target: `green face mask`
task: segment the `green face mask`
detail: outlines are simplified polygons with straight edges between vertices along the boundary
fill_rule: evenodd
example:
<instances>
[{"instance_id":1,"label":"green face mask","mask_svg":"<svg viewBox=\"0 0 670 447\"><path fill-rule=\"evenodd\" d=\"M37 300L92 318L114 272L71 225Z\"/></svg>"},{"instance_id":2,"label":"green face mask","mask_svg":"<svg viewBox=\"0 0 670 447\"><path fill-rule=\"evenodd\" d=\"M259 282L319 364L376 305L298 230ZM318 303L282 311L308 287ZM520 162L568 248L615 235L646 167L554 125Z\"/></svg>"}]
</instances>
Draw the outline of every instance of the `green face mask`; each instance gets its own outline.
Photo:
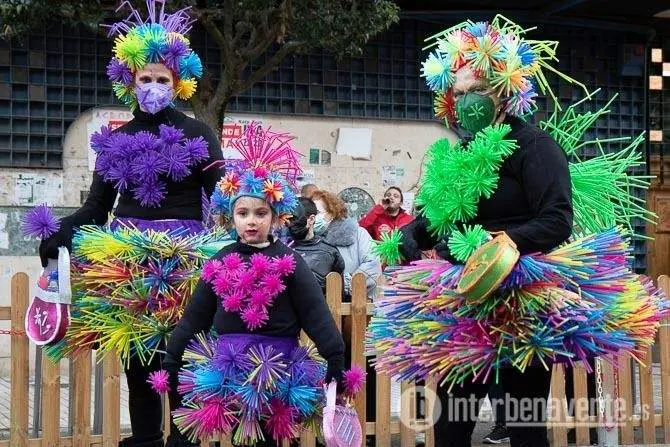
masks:
<instances>
[{"instance_id":1,"label":"green face mask","mask_svg":"<svg viewBox=\"0 0 670 447\"><path fill-rule=\"evenodd\" d=\"M476 93L468 92L463 95L455 104L457 120L463 128L473 133L473 134L483 129L492 123L495 117L495 105L492 99L488 96L481 95Z\"/></svg>"}]
</instances>

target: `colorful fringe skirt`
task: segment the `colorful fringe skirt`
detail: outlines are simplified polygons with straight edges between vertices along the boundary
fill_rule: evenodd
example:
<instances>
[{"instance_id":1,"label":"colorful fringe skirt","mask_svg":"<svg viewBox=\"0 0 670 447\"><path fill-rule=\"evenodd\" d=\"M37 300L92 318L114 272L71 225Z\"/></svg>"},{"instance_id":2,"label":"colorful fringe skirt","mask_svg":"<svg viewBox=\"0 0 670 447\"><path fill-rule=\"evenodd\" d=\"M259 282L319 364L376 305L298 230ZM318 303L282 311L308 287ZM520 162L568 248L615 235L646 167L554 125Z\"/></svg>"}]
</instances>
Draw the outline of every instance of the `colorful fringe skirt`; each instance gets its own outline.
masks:
<instances>
[{"instance_id":1,"label":"colorful fringe skirt","mask_svg":"<svg viewBox=\"0 0 670 447\"><path fill-rule=\"evenodd\" d=\"M79 227L73 239L72 268L73 298L71 308L71 322L65 338L58 343L46 347L45 352L53 361L83 349L98 349L102 355L112 352L119 355L125 365L133 354L146 364L164 344L187 304L199 278L202 264L228 243L233 242L225 232L220 230L205 231L201 222L190 220L166 220L114 219L109 228L91 225Z\"/></svg>"},{"instance_id":2,"label":"colorful fringe skirt","mask_svg":"<svg viewBox=\"0 0 670 447\"><path fill-rule=\"evenodd\" d=\"M375 304L376 310L368 329L368 354L374 356L377 370L402 379L414 380L433 376L452 386L467 380L484 382L497 379L496 374L500 368L514 367L522 371L530 364L543 364L548 368L554 363L574 364L581 361L587 369L589 357L626 353L638 359L653 341L661 320L670 314L669 302L649 279L633 273L628 264L630 253L628 242L619 228L577 239L546 254L522 256L511 273L497 290L483 302L471 303L455 291L464 267L440 260L422 260L407 266L389 267L386 272L390 283Z\"/></svg>"},{"instance_id":3,"label":"colorful fringe skirt","mask_svg":"<svg viewBox=\"0 0 670 447\"><path fill-rule=\"evenodd\" d=\"M186 350L183 357L185 365L179 374L179 393L183 395L183 407L173 411L173 420L181 432L193 440L218 434L227 435L233 433L233 442L237 445L252 445L269 437L278 442L298 437L302 428L310 429L316 433L320 432L322 411L325 401L323 386L327 367L325 362L318 354L314 347L299 346L298 339L291 337L276 337L253 334L227 334L217 337L198 335Z\"/></svg>"}]
</instances>

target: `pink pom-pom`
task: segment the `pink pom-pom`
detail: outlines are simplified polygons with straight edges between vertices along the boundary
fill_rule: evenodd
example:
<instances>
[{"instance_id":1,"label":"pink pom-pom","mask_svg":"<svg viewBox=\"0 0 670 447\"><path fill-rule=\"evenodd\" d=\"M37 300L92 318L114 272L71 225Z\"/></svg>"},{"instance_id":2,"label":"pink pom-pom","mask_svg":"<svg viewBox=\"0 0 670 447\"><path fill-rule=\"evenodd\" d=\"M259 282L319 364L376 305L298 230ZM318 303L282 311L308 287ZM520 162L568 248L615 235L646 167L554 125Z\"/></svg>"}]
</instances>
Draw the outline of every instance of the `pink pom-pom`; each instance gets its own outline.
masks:
<instances>
[{"instance_id":1,"label":"pink pom-pom","mask_svg":"<svg viewBox=\"0 0 670 447\"><path fill-rule=\"evenodd\" d=\"M266 427L273 439L277 442L287 439L295 438L297 435L296 425L297 411L292 407L288 406L278 399L273 399L270 403L270 410L271 414L266 423Z\"/></svg>"},{"instance_id":2,"label":"pink pom-pom","mask_svg":"<svg viewBox=\"0 0 670 447\"><path fill-rule=\"evenodd\" d=\"M238 277L236 282L235 287L238 290L246 293L253 288L257 280L255 272L247 270L240 273Z\"/></svg>"},{"instance_id":3,"label":"pink pom-pom","mask_svg":"<svg viewBox=\"0 0 670 447\"><path fill-rule=\"evenodd\" d=\"M264 308L270 304L272 300L272 296L267 291L263 290L255 290L251 292L250 301L250 305L254 307L260 308Z\"/></svg>"},{"instance_id":4,"label":"pink pom-pom","mask_svg":"<svg viewBox=\"0 0 670 447\"><path fill-rule=\"evenodd\" d=\"M202 271L202 278L204 281L211 282L214 280L217 274L222 268L222 263L218 260L210 260L204 264Z\"/></svg>"},{"instance_id":5,"label":"pink pom-pom","mask_svg":"<svg viewBox=\"0 0 670 447\"><path fill-rule=\"evenodd\" d=\"M286 255L281 257L274 260L273 266L273 270L280 276L287 276L295 271L295 258L291 255Z\"/></svg>"},{"instance_id":6,"label":"pink pom-pom","mask_svg":"<svg viewBox=\"0 0 670 447\"><path fill-rule=\"evenodd\" d=\"M151 386L154 391L159 394L167 393L170 389L169 382L169 373L165 370L161 369L150 373L147 381Z\"/></svg>"},{"instance_id":7,"label":"pink pom-pom","mask_svg":"<svg viewBox=\"0 0 670 447\"><path fill-rule=\"evenodd\" d=\"M285 286L279 277L275 275L267 274L269 275L264 276L261 282L263 290L271 296L276 296L285 290Z\"/></svg>"},{"instance_id":8,"label":"pink pom-pom","mask_svg":"<svg viewBox=\"0 0 670 447\"><path fill-rule=\"evenodd\" d=\"M262 308L257 308L253 306L250 306L242 312L242 319L245 323L248 329L253 330L257 329L265 324L269 317L267 311Z\"/></svg>"},{"instance_id":9,"label":"pink pom-pom","mask_svg":"<svg viewBox=\"0 0 670 447\"><path fill-rule=\"evenodd\" d=\"M237 291L224 296L222 302L223 308L228 312L238 312L241 310L244 299L244 293Z\"/></svg>"},{"instance_id":10,"label":"pink pom-pom","mask_svg":"<svg viewBox=\"0 0 670 447\"><path fill-rule=\"evenodd\" d=\"M240 269L243 265L243 261L241 257L238 253L232 253L227 255L221 260L223 267L227 270L236 270Z\"/></svg>"},{"instance_id":11,"label":"pink pom-pom","mask_svg":"<svg viewBox=\"0 0 670 447\"><path fill-rule=\"evenodd\" d=\"M226 295L230 291L233 286L233 284L229 277L229 275L224 272L220 272L216 277L213 282L213 288L215 292L219 295Z\"/></svg>"},{"instance_id":12,"label":"pink pom-pom","mask_svg":"<svg viewBox=\"0 0 670 447\"><path fill-rule=\"evenodd\" d=\"M271 262L269 258L262 254L258 253L251 256L250 259L251 268L259 277L265 274L265 272L271 267Z\"/></svg>"},{"instance_id":13,"label":"pink pom-pom","mask_svg":"<svg viewBox=\"0 0 670 447\"><path fill-rule=\"evenodd\" d=\"M230 403L221 397L211 397L197 406L189 408L179 408L173 412L175 424L184 432L188 432L189 438L193 440L204 437L208 437L216 433L229 433L237 422L236 414L230 407Z\"/></svg>"},{"instance_id":14,"label":"pink pom-pom","mask_svg":"<svg viewBox=\"0 0 670 447\"><path fill-rule=\"evenodd\" d=\"M366 373L364 369L357 365L352 365L351 369L348 370L343 373L343 379L345 390L344 389L345 394L353 396L360 392L365 385L366 377Z\"/></svg>"}]
</instances>

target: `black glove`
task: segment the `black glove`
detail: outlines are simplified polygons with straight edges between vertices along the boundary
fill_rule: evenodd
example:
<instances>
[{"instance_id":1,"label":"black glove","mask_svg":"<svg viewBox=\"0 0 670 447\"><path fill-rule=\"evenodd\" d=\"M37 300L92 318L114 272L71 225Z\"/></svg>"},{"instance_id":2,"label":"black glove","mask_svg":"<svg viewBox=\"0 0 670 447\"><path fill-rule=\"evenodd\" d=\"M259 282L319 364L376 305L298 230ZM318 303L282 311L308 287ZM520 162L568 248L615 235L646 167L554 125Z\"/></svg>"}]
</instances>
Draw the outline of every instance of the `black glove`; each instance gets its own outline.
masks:
<instances>
[{"instance_id":1,"label":"black glove","mask_svg":"<svg viewBox=\"0 0 670 447\"><path fill-rule=\"evenodd\" d=\"M58 248L62 246L66 247L71 252L72 239L73 233L71 224L66 221L61 220L60 225L60 230L48 238L42 240L39 247L39 251L42 267L46 267L49 259L58 259Z\"/></svg>"},{"instance_id":2,"label":"black glove","mask_svg":"<svg viewBox=\"0 0 670 447\"><path fill-rule=\"evenodd\" d=\"M344 391L343 369L342 365L333 365L329 363L325 379L325 383L326 385L330 384L333 379L337 382L337 389L339 394Z\"/></svg>"},{"instance_id":3,"label":"black glove","mask_svg":"<svg viewBox=\"0 0 670 447\"><path fill-rule=\"evenodd\" d=\"M456 260L451 254L450 250L448 246L448 238L445 237L441 239L439 243L434 248L437 255L440 258L447 261L452 264L463 264L463 262Z\"/></svg>"},{"instance_id":4,"label":"black glove","mask_svg":"<svg viewBox=\"0 0 670 447\"><path fill-rule=\"evenodd\" d=\"M403 232L403 237L401 243L399 247L399 251L402 256L402 260L406 262L410 262L415 261L421 259L421 252L418 247L417 243L413 236L413 235Z\"/></svg>"}]
</instances>

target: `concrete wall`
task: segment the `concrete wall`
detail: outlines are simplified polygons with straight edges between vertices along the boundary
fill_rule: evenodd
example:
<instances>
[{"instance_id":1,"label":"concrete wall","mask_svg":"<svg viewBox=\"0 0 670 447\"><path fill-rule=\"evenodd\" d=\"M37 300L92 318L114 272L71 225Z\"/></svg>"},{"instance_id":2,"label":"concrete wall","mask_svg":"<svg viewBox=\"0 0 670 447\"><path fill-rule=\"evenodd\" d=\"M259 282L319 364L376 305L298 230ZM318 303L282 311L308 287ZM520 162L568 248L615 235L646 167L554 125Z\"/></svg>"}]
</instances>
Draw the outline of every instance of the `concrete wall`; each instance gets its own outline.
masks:
<instances>
[{"instance_id":1,"label":"concrete wall","mask_svg":"<svg viewBox=\"0 0 670 447\"><path fill-rule=\"evenodd\" d=\"M314 174L314 181L319 187L337 193L348 187L364 188L377 202L385 188L382 183L382 166L393 166L402 168L404 175L397 178L397 184L405 191L412 190L419 178L420 166L425 150L435 139L447 136L452 137L444 126L436 122L412 122L315 117L234 114L235 119L261 119L264 126L271 126L274 130L287 132L296 136L295 147L305 156L303 168ZM36 189L35 204L42 202L42 196L46 197L50 204L59 207L78 207L89 186L91 178L88 157L88 136L91 127L112 114L122 118L126 115L124 109L92 109L81 115L66 133L63 145L63 170L0 169L0 207L16 206L19 211L29 208L21 206L19 177L32 174L46 177L46 190ZM14 273L22 271L29 274L33 284L40 271L39 259L35 256L17 256L26 252L0 246L8 256L0 256L0 305L10 305L10 279ZM354 160L350 156L338 155L335 150L339 130L343 128L367 128L372 130L372 148L370 160ZM309 148L315 148L331 153L330 165L309 165ZM0 375L8 372L9 340L5 335L0 342ZM7 232L0 218L0 245ZM20 245L38 244L35 241L20 241ZM11 233L8 238L17 241L17 235ZM7 324L0 322L0 328L7 328Z\"/></svg>"}]
</instances>

